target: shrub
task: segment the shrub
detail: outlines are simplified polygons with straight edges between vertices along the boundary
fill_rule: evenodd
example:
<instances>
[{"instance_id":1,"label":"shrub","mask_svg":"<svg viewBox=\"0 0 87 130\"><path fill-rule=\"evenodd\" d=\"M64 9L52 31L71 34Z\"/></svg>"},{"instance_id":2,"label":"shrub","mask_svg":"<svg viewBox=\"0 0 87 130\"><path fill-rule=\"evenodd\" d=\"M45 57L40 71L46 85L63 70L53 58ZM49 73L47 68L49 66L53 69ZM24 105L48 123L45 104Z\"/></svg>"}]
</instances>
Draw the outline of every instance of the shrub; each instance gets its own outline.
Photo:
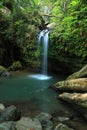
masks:
<instances>
[{"instance_id":1,"label":"shrub","mask_svg":"<svg viewBox=\"0 0 87 130\"><path fill-rule=\"evenodd\" d=\"M22 65L20 61L17 61L13 62L13 64L8 68L11 70L17 70L22 68Z\"/></svg>"}]
</instances>

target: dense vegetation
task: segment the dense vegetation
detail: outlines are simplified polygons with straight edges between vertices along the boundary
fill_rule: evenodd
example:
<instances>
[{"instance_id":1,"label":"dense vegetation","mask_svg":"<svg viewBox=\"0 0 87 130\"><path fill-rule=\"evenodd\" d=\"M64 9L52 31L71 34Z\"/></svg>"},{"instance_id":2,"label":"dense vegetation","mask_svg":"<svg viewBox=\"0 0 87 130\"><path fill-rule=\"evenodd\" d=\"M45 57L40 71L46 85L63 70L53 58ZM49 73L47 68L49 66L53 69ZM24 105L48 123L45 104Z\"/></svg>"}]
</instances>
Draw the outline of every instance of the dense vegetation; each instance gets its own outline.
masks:
<instances>
[{"instance_id":1,"label":"dense vegetation","mask_svg":"<svg viewBox=\"0 0 87 130\"><path fill-rule=\"evenodd\" d=\"M39 0L11 0L13 1L7 0L1 0L0 3L0 64L8 67L9 66L13 64L14 62L19 61L21 62L23 66L28 65L35 66L37 63L36 57L40 54L36 52L37 46L36 48L37 36L39 32L44 26L45 22L43 14L42 15L43 8L45 5L49 7L50 11L50 23L55 21L56 25L56 26L52 32L51 30L50 37L49 54L49 58L58 62L64 63L68 63L78 67L86 63L87 57L87 51L86 53L87 47L87 38L86 40L87 34L87 0L44 0L43 2Z\"/></svg>"}]
</instances>

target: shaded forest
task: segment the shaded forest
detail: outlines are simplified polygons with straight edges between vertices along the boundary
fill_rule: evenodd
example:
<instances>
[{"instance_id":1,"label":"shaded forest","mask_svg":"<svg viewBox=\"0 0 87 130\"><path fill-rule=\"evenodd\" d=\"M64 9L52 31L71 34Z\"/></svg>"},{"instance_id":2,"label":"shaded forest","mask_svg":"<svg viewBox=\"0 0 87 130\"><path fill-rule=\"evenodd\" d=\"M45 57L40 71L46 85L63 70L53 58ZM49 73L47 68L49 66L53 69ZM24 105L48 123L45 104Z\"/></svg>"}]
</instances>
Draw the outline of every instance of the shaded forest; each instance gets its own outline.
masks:
<instances>
[{"instance_id":1,"label":"shaded forest","mask_svg":"<svg viewBox=\"0 0 87 130\"><path fill-rule=\"evenodd\" d=\"M0 64L6 67L10 67L12 69L18 68L26 66L35 67L37 66L37 60L35 59L40 58L40 56L41 50L37 51L37 37L39 32L43 29L44 29L46 24L48 24L44 17L47 16L49 17L49 23L55 22L56 24L55 28L50 32L49 55L48 53L49 65L51 61L52 62L57 65L57 64L70 67L70 71L81 68L82 66L86 64L87 56L87 0L43 0L45 1L37 0L11 0L13 1L7 0L1 0L0 3ZM50 10L49 14L43 14L43 10L46 5Z\"/></svg>"}]
</instances>

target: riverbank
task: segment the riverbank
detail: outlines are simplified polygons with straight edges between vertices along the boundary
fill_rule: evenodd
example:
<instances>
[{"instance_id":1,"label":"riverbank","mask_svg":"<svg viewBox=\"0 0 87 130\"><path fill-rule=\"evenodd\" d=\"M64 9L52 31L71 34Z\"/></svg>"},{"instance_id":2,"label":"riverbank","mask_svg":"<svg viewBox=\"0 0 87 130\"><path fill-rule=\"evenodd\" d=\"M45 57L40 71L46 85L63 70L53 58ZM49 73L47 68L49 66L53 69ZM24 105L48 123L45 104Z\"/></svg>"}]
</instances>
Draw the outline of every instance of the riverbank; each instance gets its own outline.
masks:
<instances>
[{"instance_id":1,"label":"riverbank","mask_svg":"<svg viewBox=\"0 0 87 130\"><path fill-rule=\"evenodd\" d=\"M87 120L87 65L85 65L82 69L72 74L67 78L65 80L57 82L56 84L52 85L52 88L56 89L58 93L60 90L60 94L58 95L58 99L60 99L69 104L70 106L71 104L72 109L76 111L77 111L77 113L83 117L86 122Z\"/></svg>"},{"instance_id":2,"label":"riverbank","mask_svg":"<svg viewBox=\"0 0 87 130\"><path fill-rule=\"evenodd\" d=\"M67 104L63 102L56 99L58 93L53 90L49 88L50 85L65 78L63 75L59 74L59 75L53 82L53 78L51 79L52 81L50 82L49 80L45 81L32 79L29 77L30 73L31 72L25 71L26 73L18 71L17 71L12 75L14 76L5 79L5 78L1 81L1 85L0 88L4 89L2 90L0 90L1 93L0 96L2 95L2 99L5 99L6 96L6 102L2 102L5 106L6 108L12 105L15 105L18 110L21 111L21 117L28 117L33 118L37 115L38 115L43 112L51 114L52 118L53 126L54 127L49 130L55 130L57 126L58 125L59 125L58 128L61 124L59 123L61 123L68 126L69 127L76 130L85 130L87 129L87 125L86 122L81 115L77 114L79 113L73 110L71 104L70 106ZM7 101L7 94L8 96L10 101ZM15 101L11 98L13 98L13 96L16 101ZM10 93L9 91L9 87L11 91ZM2 93L7 92L4 94ZM29 93L32 92L31 94ZM34 84L35 82L35 86ZM27 99L26 97L27 95ZM3 85L5 86L2 86ZM3 91L4 90L6 91Z\"/></svg>"},{"instance_id":3,"label":"riverbank","mask_svg":"<svg viewBox=\"0 0 87 130\"><path fill-rule=\"evenodd\" d=\"M28 115L23 115L21 110L23 110L23 105L22 103L21 109L17 108L16 106L12 105L9 106L9 104L7 107L2 104L0 104L0 128L4 130L27 130L25 129L34 130L76 130L77 127L77 130L86 130L87 126L86 128L86 123L81 120L79 121L81 122L78 122L78 118L74 117L76 115L71 116L73 115L68 115L68 113L66 113L66 116L58 116L58 113L54 112L54 114L43 112L38 112L40 113L33 115L35 116L29 116L27 112L26 114ZM70 118L74 118L74 120L72 121L70 121ZM28 104L25 105L24 103L24 110ZM26 109L27 110L26 112L30 111L28 110L30 109ZM83 122L84 128L82 125ZM75 123L76 122L78 123Z\"/></svg>"}]
</instances>

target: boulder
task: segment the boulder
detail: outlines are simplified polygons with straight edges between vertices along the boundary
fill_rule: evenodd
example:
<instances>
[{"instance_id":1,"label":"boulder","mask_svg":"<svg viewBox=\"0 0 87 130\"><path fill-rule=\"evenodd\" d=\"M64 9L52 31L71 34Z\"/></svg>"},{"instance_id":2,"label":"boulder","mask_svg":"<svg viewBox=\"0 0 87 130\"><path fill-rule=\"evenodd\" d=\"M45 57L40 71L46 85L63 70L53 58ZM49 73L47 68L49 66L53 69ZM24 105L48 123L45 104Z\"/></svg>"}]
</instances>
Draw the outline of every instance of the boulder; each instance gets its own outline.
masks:
<instances>
[{"instance_id":1,"label":"boulder","mask_svg":"<svg viewBox=\"0 0 87 130\"><path fill-rule=\"evenodd\" d=\"M85 65L82 69L77 72L74 73L70 75L67 79L67 80L70 79L74 79L78 78L87 77L87 65Z\"/></svg>"},{"instance_id":2,"label":"boulder","mask_svg":"<svg viewBox=\"0 0 87 130\"><path fill-rule=\"evenodd\" d=\"M79 78L77 79L73 79L61 81L58 82L52 86L53 88L61 91L67 91L80 92L87 92L87 78Z\"/></svg>"},{"instance_id":3,"label":"boulder","mask_svg":"<svg viewBox=\"0 0 87 130\"><path fill-rule=\"evenodd\" d=\"M3 9L1 6L0 11L1 12L5 14L8 15L12 14L11 13L11 12L7 7L3 7Z\"/></svg>"},{"instance_id":4,"label":"boulder","mask_svg":"<svg viewBox=\"0 0 87 130\"><path fill-rule=\"evenodd\" d=\"M63 92L65 93L59 95L59 99L60 98L66 101L71 102L71 100L76 103L80 103L78 104L85 102L87 103L87 98L87 93L82 93L84 94L78 93L67 93ZM87 106L87 105L86 103L86 108ZM84 105L84 104L83 103L83 105Z\"/></svg>"},{"instance_id":5,"label":"boulder","mask_svg":"<svg viewBox=\"0 0 87 130\"><path fill-rule=\"evenodd\" d=\"M7 77L11 76L10 71L9 73L5 67L0 65L0 76L3 77Z\"/></svg>"},{"instance_id":6,"label":"boulder","mask_svg":"<svg viewBox=\"0 0 87 130\"><path fill-rule=\"evenodd\" d=\"M55 27L56 23L54 22L49 24L46 26L49 30L51 30Z\"/></svg>"},{"instance_id":7,"label":"boulder","mask_svg":"<svg viewBox=\"0 0 87 130\"><path fill-rule=\"evenodd\" d=\"M2 77L10 77L11 76L10 72L6 71L2 73L1 76Z\"/></svg>"},{"instance_id":8,"label":"boulder","mask_svg":"<svg viewBox=\"0 0 87 130\"><path fill-rule=\"evenodd\" d=\"M0 130L15 130L15 123L13 122L3 122L5 123L0 123Z\"/></svg>"},{"instance_id":9,"label":"boulder","mask_svg":"<svg viewBox=\"0 0 87 130\"><path fill-rule=\"evenodd\" d=\"M42 130L42 128L41 124L38 119L32 119L28 117L23 117L18 121L17 121L16 125L16 129L19 130Z\"/></svg>"},{"instance_id":10,"label":"boulder","mask_svg":"<svg viewBox=\"0 0 87 130\"><path fill-rule=\"evenodd\" d=\"M19 111L19 109L18 111L14 105L8 107L1 113L0 118L0 122L10 121L14 121L19 119L21 114Z\"/></svg>"},{"instance_id":11,"label":"boulder","mask_svg":"<svg viewBox=\"0 0 87 130\"><path fill-rule=\"evenodd\" d=\"M42 112L38 115L34 117L41 121L44 120L51 120L52 118L52 116L48 113Z\"/></svg>"},{"instance_id":12,"label":"boulder","mask_svg":"<svg viewBox=\"0 0 87 130\"><path fill-rule=\"evenodd\" d=\"M52 117L51 115L47 113L42 112L34 118L38 119L41 123L42 127L44 130L52 130L53 128L53 122L51 121Z\"/></svg>"},{"instance_id":13,"label":"boulder","mask_svg":"<svg viewBox=\"0 0 87 130\"><path fill-rule=\"evenodd\" d=\"M73 129L68 127L67 125L61 123L59 124L58 124L54 130L75 130Z\"/></svg>"},{"instance_id":14,"label":"boulder","mask_svg":"<svg viewBox=\"0 0 87 130\"><path fill-rule=\"evenodd\" d=\"M61 99L68 102L69 103L73 105L73 109L74 108L78 111L82 113L81 117L82 116L85 117L87 120L87 93L82 93L84 94L78 93L62 93L64 94L60 94L59 97Z\"/></svg>"}]
</instances>

